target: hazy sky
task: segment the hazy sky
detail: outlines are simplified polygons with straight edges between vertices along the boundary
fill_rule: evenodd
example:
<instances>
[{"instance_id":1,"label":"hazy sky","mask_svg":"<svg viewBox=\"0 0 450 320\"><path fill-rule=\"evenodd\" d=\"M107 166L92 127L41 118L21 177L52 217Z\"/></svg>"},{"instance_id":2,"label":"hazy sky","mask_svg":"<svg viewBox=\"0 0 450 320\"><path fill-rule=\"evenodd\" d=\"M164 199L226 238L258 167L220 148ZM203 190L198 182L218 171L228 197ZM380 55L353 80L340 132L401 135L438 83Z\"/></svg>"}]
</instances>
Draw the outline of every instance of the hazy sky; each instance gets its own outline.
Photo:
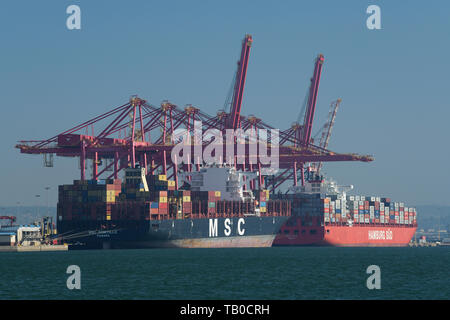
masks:
<instances>
[{"instance_id":1,"label":"hazy sky","mask_svg":"<svg viewBox=\"0 0 450 320\"><path fill-rule=\"evenodd\" d=\"M250 56L242 114L254 114L281 129L287 128L297 118L312 73L314 57L321 52L325 57L313 134L325 122L331 100L342 98L329 148L337 152L351 152L374 155L373 163L326 163L324 170L342 184L353 184L358 194L387 196L410 205L427 204L450 205L449 134L450 110L450 3L446 1L163 1L39 1L1 0L0 5L0 73L1 133L0 206L45 204L46 186L50 186L49 197L50 206L57 202L57 186L79 178L77 160L56 158L54 168L44 168L42 156L22 155L14 146L19 139L45 139L128 101L130 95L137 94L157 106L165 98L180 106L192 104L212 115L223 106L240 52L241 41L246 33L252 34L254 40ZM370 30L366 28L367 8L371 3L381 7L381 30ZM68 30L66 8L73 3L81 7L81 30Z\"/></svg>"}]
</instances>

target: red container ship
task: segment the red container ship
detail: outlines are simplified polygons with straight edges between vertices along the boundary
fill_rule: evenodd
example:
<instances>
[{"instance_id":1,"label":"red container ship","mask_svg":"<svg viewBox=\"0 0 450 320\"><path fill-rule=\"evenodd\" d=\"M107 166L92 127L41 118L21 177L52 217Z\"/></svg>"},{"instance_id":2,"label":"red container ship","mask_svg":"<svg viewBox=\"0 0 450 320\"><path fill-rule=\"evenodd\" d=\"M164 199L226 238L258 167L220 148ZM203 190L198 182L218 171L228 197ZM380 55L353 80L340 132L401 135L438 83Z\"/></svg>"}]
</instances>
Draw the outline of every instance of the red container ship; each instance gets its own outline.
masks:
<instances>
[{"instance_id":1,"label":"red container ship","mask_svg":"<svg viewBox=\"0 0 450 320\"><path fill-rule=\"evenodd\" d=\"M402 202L395 202L388 198L357 196L349 196L345 193L353 188L353 186L337 186L334 181L315 176L312 180L307 181L304 186L292 188L293 193L273 195L274 198L291 200L292 216L281 228L274 241L273 246L362 246L366 247L373 246L407 246L411 240L417 228L415 208L407 207Z\"/></svg>"}]
</instances>

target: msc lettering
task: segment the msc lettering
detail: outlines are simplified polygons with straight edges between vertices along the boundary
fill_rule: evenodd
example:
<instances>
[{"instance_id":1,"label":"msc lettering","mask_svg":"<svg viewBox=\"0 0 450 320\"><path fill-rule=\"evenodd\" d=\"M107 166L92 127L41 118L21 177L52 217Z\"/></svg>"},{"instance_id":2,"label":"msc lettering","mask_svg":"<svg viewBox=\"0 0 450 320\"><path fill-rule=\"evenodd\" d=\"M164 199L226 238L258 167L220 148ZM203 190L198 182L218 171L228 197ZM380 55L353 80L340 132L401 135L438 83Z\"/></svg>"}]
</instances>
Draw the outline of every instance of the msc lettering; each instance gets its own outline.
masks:
<instances>
[{"instance_id":1,"label":"msc lettering","mask_svg":"<svg viewBox=\"0 0 450 320\"><path fill-rule=\"evenodd\" d=\"M209 219L209 237L217 237L218 235L218 219ZM226 236L230 236L232 233L232 220L228 218L225 218L223 228L225 237ZM236 235L243 236L245 233L245 229L244 227L245 223L245 219L243 218L239 218L238 220L236 233L238 234Z\"/></svg>"}]
</instances>

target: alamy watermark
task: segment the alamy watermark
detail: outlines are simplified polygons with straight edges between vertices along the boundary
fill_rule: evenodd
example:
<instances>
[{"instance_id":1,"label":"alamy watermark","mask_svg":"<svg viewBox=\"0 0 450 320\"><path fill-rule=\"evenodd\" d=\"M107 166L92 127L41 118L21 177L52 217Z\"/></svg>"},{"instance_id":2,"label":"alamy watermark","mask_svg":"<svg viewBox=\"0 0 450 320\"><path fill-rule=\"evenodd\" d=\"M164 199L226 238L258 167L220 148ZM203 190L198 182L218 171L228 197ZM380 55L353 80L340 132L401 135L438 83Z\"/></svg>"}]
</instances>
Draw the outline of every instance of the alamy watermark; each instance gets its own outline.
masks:
<instances>
[{"instance_id":1,"label":"alamy watermark","mask_svg":"<svg viewBox=\"0 0 450 320\"><path fill-rule=\"evenodd\" d=\"M367 15L368 14L372 14L367 18L366 23L366 25L369 30L372 30L377 29L377 30L381 29L381 10L379 6L377 5L369 5L366 10Z\"/></svg>"},{"instance_id":2,"label":"alamy watermark","mask_svg":"<svg viewBox=\"0 0 450 320\"><path fill-rule=\"evenodd\" d=\"M66 12L66 13L71 15L66 19L66 25L67 29L72 30L77 29L75 30L80 30L81 28L81 10L79 6L77 5L71 5L67 7Z\"/></svg>"},{"instance_id":3,"label":"alamy watermark","mask_svg":"<svg viewBox=\"0 0 450 320\"><path fill-rule=\"evenodd\" d=\"M172 141L175 145L171 153L171 158L173 163L178 165L183 164L230 165L257 165L258 163L265 166L270 166L271 172L276 172L279 167L279 129L270 129L270 133L265 129L256 129L250 128L246 130L240 129L227 129L223 132L217 129L208 129L203 133L202 121L195 121L194 126L193 135L186 129L176 129L173 134Z\"/></svg>"},{"instance_id":4,"label":"alamy watermark","mask_svg":"<svg viewBox=\"0 0 450 320\"><path fill-rule=\"evenodd\" d=\"M381 289L381 270L379 266L375 265L370 265L366 270L366 274L371 274L368 278L366 282L366 285L369 290L376 289Z\"/></svg>"},{"instance_id":5,"label":"alamy watermark","mask_svg":"<svg viewBox=\"0 0 450 320\"><path fill-rule=\"evenodd\" d=\"M70 274L66 282L67 288L70 290L76 289L79 290L81 289L81 270L79 266L75 265L69 265L65 273Z\"/></svg>"}]
</instances>

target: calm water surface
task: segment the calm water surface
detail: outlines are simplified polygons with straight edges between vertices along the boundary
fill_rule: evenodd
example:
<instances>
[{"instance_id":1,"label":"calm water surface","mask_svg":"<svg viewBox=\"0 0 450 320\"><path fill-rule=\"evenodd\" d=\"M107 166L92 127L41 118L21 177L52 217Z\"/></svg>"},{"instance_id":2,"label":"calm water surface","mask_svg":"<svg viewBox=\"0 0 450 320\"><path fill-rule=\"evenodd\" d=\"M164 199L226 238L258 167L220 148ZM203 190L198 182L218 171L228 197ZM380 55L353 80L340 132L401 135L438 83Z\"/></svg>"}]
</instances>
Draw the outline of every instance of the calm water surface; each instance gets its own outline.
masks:
<instances>
[{"instance_id":1,"label":"calm water surface","mask_svg":"<svg viewBox=\"0 0 450 320\"><path fill-rule=\"evenodd\" d=\"M281 247L277 248L233 249L159 249L137 250L101 250L60 252L0 253L0 299L450 299L450 247L421 248L346 248ZM67 277L66 270L69 265L78 265L81 269L81 290L69 290L66 285ZM381 290L368 290L366 286L368 265L378 265L381 269Z\"/></svg>"}]
</instances>

